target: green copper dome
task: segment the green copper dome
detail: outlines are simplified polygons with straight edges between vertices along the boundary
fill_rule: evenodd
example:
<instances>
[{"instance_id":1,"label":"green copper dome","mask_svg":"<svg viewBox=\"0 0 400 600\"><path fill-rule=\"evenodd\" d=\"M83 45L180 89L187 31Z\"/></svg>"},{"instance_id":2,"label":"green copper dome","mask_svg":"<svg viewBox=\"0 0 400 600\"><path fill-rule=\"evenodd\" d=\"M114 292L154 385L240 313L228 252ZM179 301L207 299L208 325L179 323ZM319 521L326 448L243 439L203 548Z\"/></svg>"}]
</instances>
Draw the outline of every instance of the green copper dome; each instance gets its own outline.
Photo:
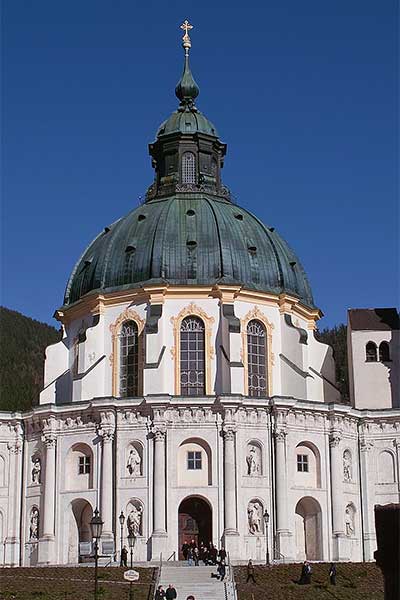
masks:
<instances>
[{"instance_id":1,"label":"green copper dome","mask_svg":"<svg viewBox=\"0 0 400 600\"><path fill-rule=\"evenodd\" d=\"M87 248L73 270L67 285L64 301L65 306L71 305L87 294L98 292L104 293L152 284L199 285L209 286L221 283L239 285L246 288L278 294L286 292L299 298L306 306L314 307L312 293L305 273L298 259L282 238L271 228L264 226L255 216L231 202L229 190L222 182L221 175L227 146L219 138L214 126L195 106L194 102L199 93L199 89L192 76L189 65L190 39L186 31L184 38L185 60L183 73L175 91L180 101L179 107L158 129L156 140L148 146L156 177L146 193L146 202L101 232Z\"/></svg>"},{"instance_id":2,"label":"green copper dome","mask_svg":"<svg viewBox=\"0 0 400 600\"><path fill-rule=\"evenodd\" d=\"M306 305L313 307L312 293L305 273L297 257L273 228L266 227L252 214L226 200L201 194L194 198L190 193L149 202L137 208L102 232L87 248L74 269L67 286L64 302L67 306L93 291L109 292L147 285L162 283L185 285L208 285L221 283L242 285L247 288L279 294L285 292L295 295Z\"/></svg>"}]
</instances>

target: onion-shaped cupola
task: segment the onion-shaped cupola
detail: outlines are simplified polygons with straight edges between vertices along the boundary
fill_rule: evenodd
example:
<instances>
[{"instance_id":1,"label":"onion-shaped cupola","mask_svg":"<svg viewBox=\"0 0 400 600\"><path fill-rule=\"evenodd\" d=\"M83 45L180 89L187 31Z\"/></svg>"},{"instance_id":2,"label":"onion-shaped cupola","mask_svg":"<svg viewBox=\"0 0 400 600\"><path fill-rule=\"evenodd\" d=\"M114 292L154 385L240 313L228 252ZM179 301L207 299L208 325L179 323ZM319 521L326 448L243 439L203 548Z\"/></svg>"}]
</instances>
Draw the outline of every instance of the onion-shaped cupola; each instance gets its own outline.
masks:
<instances>
[{"instance_id":1,"label":"onion-shaped cupola","mask_svg":"<svg viewBox=\"0 0 400 600\"><path fill-rule=\"evenodd\" d=\"M222 185L220 172L223 165L223 160L226 153L226 145L220 141L215 126L196 108L195 101L199 94L200 90L192 75L189 60L189 51L191 47L191 42L188 31L193 28L186 20L181 27L185 32L182 43L185 52L183 73L175 89L175 93L180 102L179 106L159 128L157 134L155 142L149 145L149 151L152 158L152 164L155 170L155 180L148 190L146 196L146 201L167 196L174 193L188 193L205 192L224 197L229 199L229 192L226 187Z\"/></svg>"}]
</instances>

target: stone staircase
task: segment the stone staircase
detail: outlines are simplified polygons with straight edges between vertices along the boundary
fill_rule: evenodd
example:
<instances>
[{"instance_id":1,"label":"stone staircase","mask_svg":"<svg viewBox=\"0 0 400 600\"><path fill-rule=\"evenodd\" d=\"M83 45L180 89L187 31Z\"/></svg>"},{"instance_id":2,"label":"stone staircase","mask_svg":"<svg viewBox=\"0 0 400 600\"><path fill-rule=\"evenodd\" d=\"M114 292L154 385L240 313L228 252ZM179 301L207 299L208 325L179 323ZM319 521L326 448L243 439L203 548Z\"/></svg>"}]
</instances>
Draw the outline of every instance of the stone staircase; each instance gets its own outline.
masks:
<instances>
[{"instance_id":1,"label":"stone staircase","mask_svg":"<svg viewBox=\"0 0 400 600\"><path fill-rule=\"evenodd\" d=\"M178 600L185 600L191 593L195 598L195 600L226 600L225 583L220 581L211 575L217 575L216 566L188 566L184 563L180 563L180 566L171 566L164 564L162 566L159 584L166 590L169 584L173 585L177 591Z\"/></svg>"}]
</instances>

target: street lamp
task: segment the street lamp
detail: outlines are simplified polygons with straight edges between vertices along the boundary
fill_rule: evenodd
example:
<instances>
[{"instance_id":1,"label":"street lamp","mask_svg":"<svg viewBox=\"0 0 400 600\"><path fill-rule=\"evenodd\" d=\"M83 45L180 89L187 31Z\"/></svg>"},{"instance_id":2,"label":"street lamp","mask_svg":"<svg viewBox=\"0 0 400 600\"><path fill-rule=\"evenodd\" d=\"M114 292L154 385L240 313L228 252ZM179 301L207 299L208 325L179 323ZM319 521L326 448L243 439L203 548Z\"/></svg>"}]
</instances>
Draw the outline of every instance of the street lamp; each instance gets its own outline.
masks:
<instances>
[{"instance_id":1,"label":"street lamp","mask_svg":"<svg viewBox=\"0 0 400 600\"><path fill-rule=\"evenodd\" d=\"M95 600L97 600L98 594L98 541L101 537L103 525L104 524L99 513L98 509L96 508L93 516L90 522L92 536L95 540L94 544L95 556L95 585L94 596Z\"/></svg>"},{"instance_id":2,"label":"street lamp","mask_svg":"<svg viewBox=\"0 0 400 600\"><path fill-rule=\"evenodd\" d=\"M269 566L270 564L269 550L268 539L268 528L270 516L266 509L263 515L263 516L263 517L265 524L266 544L266 565Z\"/></svg>"},{"instance_id":3,"label":"street lamp","mask_svg":"<svg viewBox=\"0 0 400 600\"><path fill-rule=\"evenodd\" d=\"M128 537L128 542L130 550L130 567L132 570L133 566L133 551L136 541L136 535L131 531L130 530ZM132 581L130 581L129 600L133 600L133 594Z\"/></svg>"},{"instance_id":4,"label":"street lamp","mask_svg":"<svg viewBox=\"0 0 400 600\"><path fill-rule=\"evenodd\" d=\"M122 567L123 565L122 560L123 540L123 528L125 520L125 516L122 510L119 517L119 521L121 529L121 533L120 538L121 536L120 545L121 546L120 553L120 566Z\"/></svg>"}]
</instances>

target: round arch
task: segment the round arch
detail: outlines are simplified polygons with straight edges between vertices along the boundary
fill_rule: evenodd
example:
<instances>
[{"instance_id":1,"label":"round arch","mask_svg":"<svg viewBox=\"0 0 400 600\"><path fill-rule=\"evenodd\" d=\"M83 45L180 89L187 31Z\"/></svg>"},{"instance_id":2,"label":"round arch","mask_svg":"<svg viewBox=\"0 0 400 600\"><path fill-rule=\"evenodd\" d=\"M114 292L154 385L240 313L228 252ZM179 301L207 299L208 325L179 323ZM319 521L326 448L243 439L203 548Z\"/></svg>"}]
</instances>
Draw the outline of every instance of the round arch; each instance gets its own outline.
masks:
<instances>
[{"instance_id":1,"label":"round arch","mask_svg":"<svg viewBox=\"0 0 400 600\"><path fill-rule=\"evenodd\" d=\"M68 563L75 563L82 562L85 552L84 544L91 544L92 540L91 533L90 524L93 514L93 509L90 503L86 499L78 498L71 501L69 511L69 533L68 556ZM85 549L88 550L89 546Z\"/></svg>"},{"instance_id":2,"label":"round arch","mask_svg":"<svg viewBox=\"0 0 400 600\"><path fill-rule=\"evenodd\" d=\"M321 461L320 452L317 446L313 442L306 440L301 440L296 446L296 453L297 455L301 454L301 448L305 449L311 452L313 454L308 453L309 455L308 461L309 463L309 469L307 473L299 473L296 464L296 476L302 475L306 475L308 479L306 483L307 487L312 487L321 488Z\"/></svg>"},{"instance_id":3,"label":"round arch","mask_svg":"<svg viewBox=\"0 0 400 600\"><path fill-rule=\"evenodd\" d=\"M182 547L184 543L190 544L194 540L197 546L202 542L207 545L212 541L212 507L209 501L202 496L196 495L191 495L184 498L180 503L178 509L178 552L180 560L183 560Z\"/></svg>"},{"instance_id":4,"label":"round arch","mask_svg":"<svg viewBox=\"0 0 400 600\"><path fill-rule=\"evenodd\" d=\"M70 490L85 490L93 488L93 466L94 468L93 452L90 446L87 443L79 442L72 445L67 452L65 464L65 489Z\"/></svg>"},{"instance_id":5,"label":"round arch","mask_svg":"<svg viewBox=\"0 0 400 600\"><path fill-rule=\"evenodd\" d=\"M212 485L212 451L208 442L201 438L195 437L185 438L179 445L177 462L178 464L178 485L181 487L196 487L199 485ZM187 452L201 452L201 469L189 470Z\"/></svg>"},{"instance_id":6,"label":"round arch","mask_svg":"<svg viewBox=\"0 0 400 600\"><path fill-rule=\"evenodd\" d=\"M307 496L300 499L297 503L295 510L296 555L297 560L322 560L323 556L322 547L322 516L320 504L314 497Z\"/></svg>"}]
</instances>

